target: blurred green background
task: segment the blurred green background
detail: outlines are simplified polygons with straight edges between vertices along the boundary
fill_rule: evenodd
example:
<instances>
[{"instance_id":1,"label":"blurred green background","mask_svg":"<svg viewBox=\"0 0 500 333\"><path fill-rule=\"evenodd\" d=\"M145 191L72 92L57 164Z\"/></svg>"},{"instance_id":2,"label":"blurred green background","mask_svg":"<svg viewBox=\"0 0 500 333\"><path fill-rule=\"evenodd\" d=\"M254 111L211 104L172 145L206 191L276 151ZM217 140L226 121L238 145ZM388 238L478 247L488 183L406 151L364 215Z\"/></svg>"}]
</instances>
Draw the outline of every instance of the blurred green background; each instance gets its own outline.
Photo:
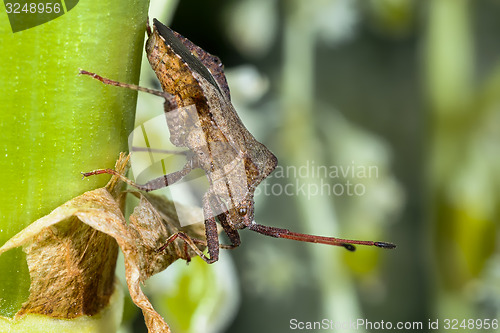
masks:
<instances>
[{"instance_id":1,"label":"blurred green background","mask_svg":"<svg viewBox=\"0 0 500 333\"><path fill-rule=\"evenodd\" d=\"M209 266L195 260L188 266L178 263L147 284L150 296L175 332L289 332L291 319L304 322L327 319L339 324L363 319L373 322L421 322L425 332L429 321L439 320L439 330L444 331L444 319L499 319L500 302L500 254L497 246L500 194L500 28L500 2L493 0L476 1L454 0L310 0L185 0L169 2L168 14L163 14L155 1L149 15L164 22L224 62L234 105L249 130L275 153L283 169L260 186L255 215L258 223L319 235L395 242L399 247L391 251L360 246L355 253L322 245L296 243L242 231L242 245L234 251L223 251L221 262ZM136 126L163 112L161 99L140 94ZM159 87L146 63L141 85ZM129 331L141 332L140 320L129 314ZM357 186L358 194L348 194L348 185ZM330 173L334 170L347 170L346 175ZM312 174L323 167L329 173ZM292 170L307 172L294 176Z\"/></svg>"}]
</instances>

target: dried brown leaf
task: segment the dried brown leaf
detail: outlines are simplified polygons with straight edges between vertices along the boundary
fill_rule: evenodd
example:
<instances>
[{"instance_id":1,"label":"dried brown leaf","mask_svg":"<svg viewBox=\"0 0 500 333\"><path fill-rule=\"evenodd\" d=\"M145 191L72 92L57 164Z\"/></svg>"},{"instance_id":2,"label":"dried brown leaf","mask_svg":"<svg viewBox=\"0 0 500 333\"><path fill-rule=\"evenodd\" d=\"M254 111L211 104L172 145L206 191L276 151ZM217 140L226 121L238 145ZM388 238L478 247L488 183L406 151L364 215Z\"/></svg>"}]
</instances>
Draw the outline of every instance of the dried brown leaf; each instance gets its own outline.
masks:
<instances>
[{"instance_id":1,"label":"dried brown leaf","mask_svg":"<svg viewBox=\"0 0 500 333\"><path fill-rule=\"evenodd\" d=\"M28 313L38 313L60 318L72 318L82 315L93 315L105 306L113 291L114 273L117 251L116 242L106 234L119 235L126 227L123 216L116 202L106 189L98 189L84 194L69 201L35 222L6 242L0 249L0 254L12 248L24 245L31 277L30 294L29 298L17 315ZM105 231L105 234L98 233L97 230ZM84 225L78 221L84 221Z\"/></svg>"},{"instance_id":2,"label":"dried brown leaf","mask_svg":"<svg viewBox=\"0 0 500 333\"><path fill-rule=\"evenodd\" d=\"M161 316L156 312L139 285L152 275L163 270L176 260L180 258L188 260L206 247L203 225L195 224L181 229L174 204L166 199L151 195L145 196L133 193L141 199L130 218L131 223L127 225L121 209L123 197L120 193L117 178L113 177L106 187L87 192L67 202L33 223L6 242L0 249L0 254L15 247L22 246L26 253L31 277L30 297L16 316L28 313L38 313L60 318L74 318L78 316L95 314L106 305L113 290L114 273L117 249L116 242L124 254L127 284L134 303L142 309L149 332L170 332L169 328ZM168 239L180 231L197 240L195 251L179 238L174 241L162 251L158 251ZM117 169L124 173L128 159L122 155L117 165Z\"/></svg>"},{"instance_id":3,"label":"dried brown leaf","mask_svg":"<svg viewBox=\"0 0 500 333\"><path fill-rule=\"evenodd\" d=\"M177 238L164 250L158 253L158 249L167 243L169 238L179 232L183 232L192 239L197 241L197 247L200 252L206 248L204 224L200 223L192 224L186 227L181 227L177 215L176 209L183 209L179 204L175 205L170 201L161 196L136 194L140 199L140 204L135 208L133 213L130 217L130 227L132 231L138 233L136 238L142 241L136 245L141 251L141 276L143 281L153 275L163 270L176 260L180 258L189 261L191 257L198 255L184 240ZM194 210L199 208L190 208Z\"/></svg>"},{"instance_id":4,"label":"dried brown leaf","mask_svg":"<svg viewBox=\"0 0 500 333\"><path fill-rule=\"evenodd\" d=\"M151 276L163 270L179 258L188 260L196 254L183 240L177 239L163 251L158 252L159 248L164 245L168 238L181 231L196 239L204 240L204 225L194 224L185 228L181 228L175 212L173 203L164 198L152 195L145 196L138 193L133 193L140 198L140 202L130 217L130 238L135 240L135 246L128 244L120 245L124 254L127 282L132 299L143 311L146 323L150 332L166 332L165 324L162 318L154 309L149 301L140 288L140 283L144 281ZM201 251L206 245L202 240L198 246ZM148 198L155 203L155 207L150 203ZM158 206L162 209L157 210Z\"/></svg>"}]
</instances>

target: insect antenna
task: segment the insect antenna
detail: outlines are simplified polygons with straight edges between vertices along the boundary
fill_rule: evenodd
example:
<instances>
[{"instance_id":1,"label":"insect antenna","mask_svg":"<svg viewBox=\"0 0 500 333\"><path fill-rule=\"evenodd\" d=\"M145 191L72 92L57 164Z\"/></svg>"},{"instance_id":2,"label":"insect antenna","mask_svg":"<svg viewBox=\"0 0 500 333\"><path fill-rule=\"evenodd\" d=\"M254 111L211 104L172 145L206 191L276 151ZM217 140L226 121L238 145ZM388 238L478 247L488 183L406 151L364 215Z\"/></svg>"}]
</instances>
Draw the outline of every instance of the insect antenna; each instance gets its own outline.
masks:
<instances>
[{"instance_id":1,"label":"insect antenna","mask_svg":"<svg viewBox=\"0 0 500 333\"><path fill-rule=\"evenodd\" d=\"M350 251L355 251L355 244L358 245L374 246L382 248L391 249L395 248L397 246L391 243L385 242L367 241L344 239L332 237L317 236L313 235L292 232L286 229L261 225L253 222L248 228L251 230L267 236L278 238L282 238L305 242L331 245L343 247Z\"/></svg>"}]
</instances>

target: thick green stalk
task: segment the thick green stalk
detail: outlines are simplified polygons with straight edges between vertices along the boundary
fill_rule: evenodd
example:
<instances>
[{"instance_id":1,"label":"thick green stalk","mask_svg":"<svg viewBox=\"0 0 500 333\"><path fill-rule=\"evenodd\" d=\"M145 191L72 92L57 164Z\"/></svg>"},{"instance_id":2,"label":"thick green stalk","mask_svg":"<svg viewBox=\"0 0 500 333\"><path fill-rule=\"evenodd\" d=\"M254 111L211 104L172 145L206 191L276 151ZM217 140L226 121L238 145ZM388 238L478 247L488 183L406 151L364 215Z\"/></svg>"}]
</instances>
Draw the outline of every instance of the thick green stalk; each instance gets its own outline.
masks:
<instances>
[{"instance_id":1,"label":"thick green stalk","mask_svg":"<svg viewBox=\"0 0 500 333\"><path fill-rule=\"evenodd\" d=\"M105 167L113 167L119 152L127 150L127 137L132 129L137 95L134 91L105 86L87 77L78 75L79 69L85 69L124 82L137 83L138 79L148 4L148 0L102 1L97 0L81 1L73 8L58 18L33 28L13 33L6 15L0 20L0 92L0 137L0 178L2 182L2 198L0 202L0 245L26 226L68 200L84 192L104 185L109 178L103 177L82 181L80 172ZM29 278L25 257L20 248L0 255L0 315L12 317L28 297Z\"/></svg>"}]
</instances>

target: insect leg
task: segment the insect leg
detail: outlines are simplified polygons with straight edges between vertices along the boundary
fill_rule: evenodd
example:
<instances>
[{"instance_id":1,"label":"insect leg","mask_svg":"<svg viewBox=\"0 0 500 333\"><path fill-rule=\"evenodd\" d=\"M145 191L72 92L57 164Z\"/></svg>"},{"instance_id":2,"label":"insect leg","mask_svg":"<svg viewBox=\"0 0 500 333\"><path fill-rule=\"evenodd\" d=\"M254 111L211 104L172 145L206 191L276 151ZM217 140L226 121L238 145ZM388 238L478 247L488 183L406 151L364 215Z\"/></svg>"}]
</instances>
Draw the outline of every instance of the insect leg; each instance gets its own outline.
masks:
<instances>
[{"instance_id":1,"label":"insect leg","mask_svg":"<svg viewBox=\"0 0 500 333\"><path fill-rule=\"evenodd\" d=\"M206 241L191 237L187 234L183 232L178 232L173 234L166 240L165 244L156 250L157 252L161 252L165 249L178 238L182 239L186 244L188 246L199 256L206 262L210 264L218 260L218 250L216 255L213 251L209 259L195 244L201 244L208 247L208 242ZM219 244L219 248L226 249L231 249L235 248L240 245L240 238L238 233L236 232L235 238L229 237L232 243L231 245ZM188 262L190 260L189 255L186 250L185 258ZM210 258L217 258L217 260L213 260ZM217 244L218 242L218 236L217 238ZM207 223L207 221L204 222ZM210 248L209 251L210 254Z\"/></svg>"},{"instance_id":2,"label":"insect leg","mask_svg":"<svg viewBox=\"0 0 500 333\"><path fill-rule=\"evenodd\" d=\"M241 243L240 237L238 231L227 221L230 216L228 213L227 208L222 202L219 196L216 195L212 192L207 192L207 195L209 198L210 207L215 206L218 212L223 212L216 216L228 237L231 242L231 245L220 244L220 248L227 249L233 249L239 246Z\"/></svg>"},{"instance_id":3,"label":"insect leg","mask_svg":"<svg viewBox=\"0 0 500 333\"><path fill-rule=\"evenodd\" d=\"M203 197L203 211L205 219L205 230L208 249L209 256L210 256L209 260L205 260L208 264L213 263L218 260L219 252L219 242L217 228L217 224L215 219L215 215L212 208L210 204L211 200L210 200L213 195L209 190Z\"/></svg>"},{"instance_id":4,"label":"insect leg","mask_svg":"<svg viewBox=\"0 0 500 333\"><path fill-rule=\"evenodd\" d=\"M219 247L226 249L233 249L239 246L241 243L240 237L238 231L228 223L226 218L227 214L227 212L218 215L217 218L221 224L228 237L231 242L231 245L222 245Z\"/></svg>"},{"instance_id":5,"label":"insect leg","mask_svg":"<svg viewBox=\"0 0 500 333\"><path fill-rule=\"evenodd\" d=\"M131 147L130 151L133 152L141 152L158 153L165 154L180 155L189 156L191 151L187 150L181 151L175 150L159 149L147 147Z\"/></svg>"},{"instance_id":6,"label":"insect leg","mask_svg":"<svg viewBox=\"0 0 500 333\"><path fill-rule=\"evenodd\" d=\"M209 258L197 247L195 243L201 244L206 246L206 242L195 238L190 237L189 235L183 232L178 232L173 234L166 240L165 244L156 250L156 252L160 252L164 250L172 243L178 238L182 239L195 253L208 263L211 263ZM186 248L186 260L190 261L189 255Z\"/></svg>"},{"instance_id":7,"label":"insect leg","mask_svg":"<svg viewBox=\"0 0 500 333\"><path fill-rule=\"evenodd\" d=\"M150 181L144 184L138 184L134 182L112 169L101 169L89 172L83 173L82 172L83 178L88 177L93 175L104 174L110 174L118 176L121 180L133 187L147 192L159 189L170 185L176 182L188 174L193 168L193 164L190 159L184 166L181 170L174 172L168 174L157 178Z\"/></svg>"},{"instance_id":8,"label":"insect leg","mask_svg":"<svg viewBox=\"0 0 500 333\"><path fill-rule=\"evenodd\" d=\"M101 76L95 73L84 70L80 70L79 74L91 76L91 77L100 81L105 84L110 85L121 87L144 92L165 98L166 104L168 104L170 109L176 109L175 105L177 105L175 101L174 96L165 92L147 88L142 87L132 84L124 83L109 79Z\"/></svg>"}]
</instances>

